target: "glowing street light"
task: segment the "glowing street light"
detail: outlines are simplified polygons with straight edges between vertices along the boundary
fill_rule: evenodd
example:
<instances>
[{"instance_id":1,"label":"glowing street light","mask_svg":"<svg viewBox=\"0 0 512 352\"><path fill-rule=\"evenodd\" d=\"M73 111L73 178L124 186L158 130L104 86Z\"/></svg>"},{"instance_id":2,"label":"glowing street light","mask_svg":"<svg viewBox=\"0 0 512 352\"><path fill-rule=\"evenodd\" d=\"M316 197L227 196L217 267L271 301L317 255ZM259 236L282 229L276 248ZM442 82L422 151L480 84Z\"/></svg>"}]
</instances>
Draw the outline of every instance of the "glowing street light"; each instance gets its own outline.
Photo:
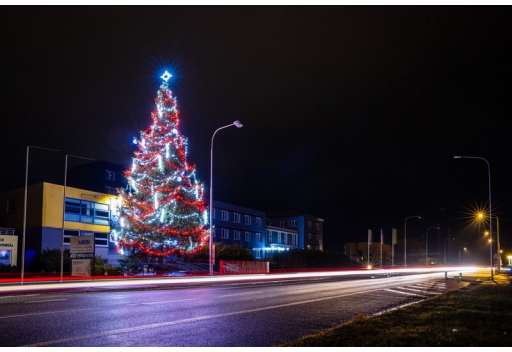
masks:
<instances>
[{"instance_id":1,"label":"glowing street light","mask_svg":"<svg viewBox=\"0 0 512 352\"><path fill-rule=\"evenodd\" d=\"M410 216L405 219L404 228L404 264L405 268L407 264L406 261L406 225L407 219L412 218L416 218L421 219L421 216Z\"/></svg>"},{"instance_id":2,"label":"glowing street light","mask_svg":"<svg viewBox=\"0 0 512 352\"><path fill-rule=\"evenodd\" d=\"M213 143L215 135L219 130L233 126L240 128L244 126L237 120L233 122L234 123L219 128L213 133L211 141L211 153L210 176L210 203L209 208L210 222L209 245L209 274L213 277Z\"/></svg>"},{"instance_id":3,"label":"glowing street light","mask_svg":"<svg viewBox=\"0 0 512 352\"><path fill-rule=\"evenodd\" d=\"M485 161L487 165L488 171L488 195L489 201L488 199L489 207L489 227L491 235L492 237L492 212L491 191L491 184L490 167L489 163L486 159L481 157L467 156L454 156L454 158L459 159L465 158L472 159L479 159ZM491 276L490 279L494 281L493 264L492 246L492 242L491 240L490 247L490 271Z\"/></svg>"}]
</instances>

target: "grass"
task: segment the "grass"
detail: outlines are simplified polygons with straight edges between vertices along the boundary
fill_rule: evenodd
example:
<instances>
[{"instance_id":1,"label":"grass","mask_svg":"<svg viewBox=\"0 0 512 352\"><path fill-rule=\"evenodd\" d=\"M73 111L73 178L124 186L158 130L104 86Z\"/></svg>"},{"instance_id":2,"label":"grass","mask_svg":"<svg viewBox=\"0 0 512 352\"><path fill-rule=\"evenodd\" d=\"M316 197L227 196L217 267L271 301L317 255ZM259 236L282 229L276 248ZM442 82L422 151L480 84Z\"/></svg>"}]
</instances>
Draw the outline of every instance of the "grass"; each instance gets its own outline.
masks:
<instances>
[{"instance_id":1,"label":"grass","mask_svg":"<svg viewBox=\"0 0 512 352\"><path fill-rule=\"evenodd\" d=\"M446 293L406 307L373 317L366 317L361 313L354 317L350 322L318 334L305 336L296 341L284 344L278 347L465 347L512 347L512 285L482 284L472 284L464 288Z\"/></svg>"}]
</instances>

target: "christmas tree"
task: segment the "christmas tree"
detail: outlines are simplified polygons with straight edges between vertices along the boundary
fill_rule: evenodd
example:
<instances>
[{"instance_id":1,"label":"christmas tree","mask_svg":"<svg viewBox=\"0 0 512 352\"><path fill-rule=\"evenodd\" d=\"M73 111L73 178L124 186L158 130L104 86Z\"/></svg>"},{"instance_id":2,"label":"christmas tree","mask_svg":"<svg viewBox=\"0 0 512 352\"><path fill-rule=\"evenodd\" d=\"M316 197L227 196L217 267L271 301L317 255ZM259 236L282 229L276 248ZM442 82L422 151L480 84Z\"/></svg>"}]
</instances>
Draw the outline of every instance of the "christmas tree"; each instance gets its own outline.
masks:
<instances>
[{"instance_id":1,"label":"christmas tree","mask_svg":"<svg viewBox=\"0 0 512 352\"><path fill-rule=\"evenodd\" d=\"M144 255L155 258L161 258L199 251L208 240L207 213L203 195L203 186L195 179L195 167L187 163L187 139L179 133L179 113L176 100L169 89L167 81L171 76L166 70L155 100L156 108L151 115L153 124L146 130L141 132L131 169L125 172L129 185L127 190L119 190L120 198L118 243L124 254L131 256Z\"/></svg>"}]
</instances>

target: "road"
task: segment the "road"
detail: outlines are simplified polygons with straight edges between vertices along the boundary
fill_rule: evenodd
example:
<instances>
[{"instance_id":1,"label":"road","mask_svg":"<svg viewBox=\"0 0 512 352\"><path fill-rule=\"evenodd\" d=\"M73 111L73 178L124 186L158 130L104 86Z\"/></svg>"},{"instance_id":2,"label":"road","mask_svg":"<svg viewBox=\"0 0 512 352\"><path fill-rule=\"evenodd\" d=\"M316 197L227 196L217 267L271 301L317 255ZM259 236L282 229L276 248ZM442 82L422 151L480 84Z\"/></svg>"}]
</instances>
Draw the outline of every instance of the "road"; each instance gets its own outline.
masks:
<instances>
[{"instance_id":1,"label":"road","mask_svg":"<svg viewBox=\"0 0 512 352\"><path fill-rule=\"evenodd\" d=\"M343 276L310 277L306 279L235 282L219 282L212 285L190 286L169 286L158 289L139 289L108 291L27 293L14 295L0 295L0 323L1 329L0 346L53 347L59 346L80 347L114 346L233 347L267 347L294 340L302 336L320 332L347 321L360 313L371 315L418 301L460 287L466 283L455 280L446 280L444 274L439 272L413 275L377 275L354 278Z\"/></svg>"}]
</instances>

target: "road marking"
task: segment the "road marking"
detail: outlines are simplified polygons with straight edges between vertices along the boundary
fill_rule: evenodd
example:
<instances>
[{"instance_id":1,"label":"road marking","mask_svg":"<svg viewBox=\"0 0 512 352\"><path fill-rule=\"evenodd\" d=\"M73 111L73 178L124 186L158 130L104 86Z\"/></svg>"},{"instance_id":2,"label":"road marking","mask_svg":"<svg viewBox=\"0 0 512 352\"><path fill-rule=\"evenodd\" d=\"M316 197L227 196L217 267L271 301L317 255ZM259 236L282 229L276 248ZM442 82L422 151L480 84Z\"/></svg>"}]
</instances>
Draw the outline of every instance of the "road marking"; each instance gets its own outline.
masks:
<instances>
[{"instance_id":1,"label":"road marking","mask_svg":"<svg viewBox=\"0 0 512 352\"><path fill-rule=\"evenodd\" d=\"M257 292L243 293L237 294L233 294L217 296L219 298L227 297L238 296L245 296L250 294L254 294L265 293L264 291L259 291Z\"/></svg>"},{"instance_id":2,"label":"road marking","mask_svg":"<svg viewBox=\"0 0 512 352\"><path fill-rule=\"evenodd\" d=\"M129 304L130 305L142 305L140 304L147 305L157 304L172 303L184 301L196 300L196 298L191 298L187 299L177 299L173 300L161 301L148 302Z\"/></svg>"},{"instance_id":3,"label":"road marking","mask_svg":"<svg viewBox=\"0 0 512 352\"><path fill-rule=\"evenodd\" d=\"M390 289L385 289L385 291L396 293L407 295L423 297L425 296L415 293L413 293L401 291Z\"/></svg>"},{"instance_id":4,"label":"road marking","mask_svg":"<svg viewBox=\"0 0 512 352\"><path fill-rule=\"evenodd\" d=\"M17 315L5 316L1 316L0 319L4 319L15 318L40 315L52 314L63 313L81 311L92 310L92 308L85 308L83 309L64 310L45 312L33 313Z\"/></svg>"},{"instance_id":5,"label":"road marking","mask_svg":"<svg viewBox=\"0 0 512 352\"><path fill-rule=\"evenodd\" d=\"M419 292L419 293L427 295L436 295L439 293L435 292L428 291L424 289L416 289L408 287L399 287L397 288L403 290L408 291Z\"/></svg>"},{"instance_id":6,"label":"road marking","mask_svg":"<svg viewBox=\"0 0 512 352\"><path fill-rule=\"evenodd\" d=\"M96 338L104 336L120 334L152 329L175 325L200 321L231 316L251 313L287 307L304 304L311 303L340 298L348 296L357 295L361 294L361 292L354 292L352 293L344 294L333 296L285 304L258 308L213 315L185 319L152 324L150 324L128 328L118 329L92 334L47 341L37 342L32 344L20 346L18 347L36 347L54 345L63 343ZM365 293L377 291L381 291L383 288L377 288L366 291Z\"/></svg>"},{"instance_id":7,"label":"road marking","mask_svg":"<svg viewBox=\"0 0 512 352\"><path fill-rule=\"evenodd\" d=\"M65 301L68 299L53 299L49 300L43 300L31 301L23 302L24 304L39 303L53 302L58 301Z\"/></svg>"}]
</instances>

